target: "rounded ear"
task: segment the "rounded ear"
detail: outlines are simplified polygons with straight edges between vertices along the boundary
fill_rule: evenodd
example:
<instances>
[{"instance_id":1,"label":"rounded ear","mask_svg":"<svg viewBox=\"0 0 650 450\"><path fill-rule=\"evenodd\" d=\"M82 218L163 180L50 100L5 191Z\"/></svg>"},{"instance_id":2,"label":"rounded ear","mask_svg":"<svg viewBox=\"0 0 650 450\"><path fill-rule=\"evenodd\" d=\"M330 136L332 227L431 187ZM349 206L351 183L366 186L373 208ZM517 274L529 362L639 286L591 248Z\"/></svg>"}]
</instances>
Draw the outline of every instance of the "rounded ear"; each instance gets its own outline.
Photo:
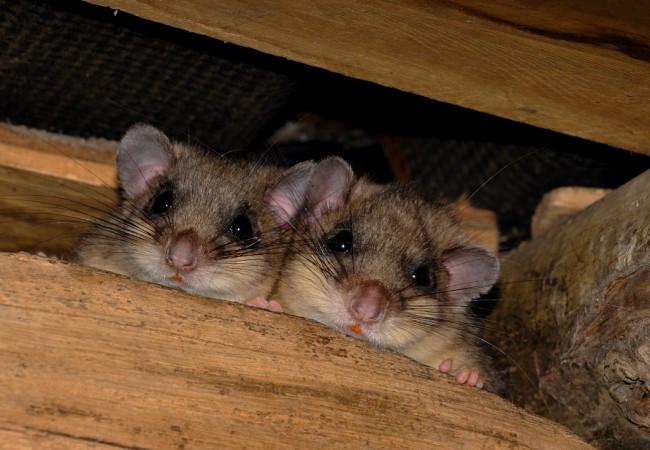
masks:
<instances>
[{"instance_id":1,"label":"rounded ear","mask_svg":"<svg viewBox=\"0 0 650 450\"><path fill-rule=\"evenodd\" d=\"M485 293L489 291L496 281L499 273L499 262L496 256L489 250L476 246L462 247L443 253L442 264L448 275L448 282L445 291L448 298L454 303L460 304L467 303Z\"/></svg>"},{"instance_id":2,"label":"rounded ear","mask_svg":"<svg viewBox=\"0 0 650 450\"><path fill-rule=\"evenodd\" d=\"M266 203L274 215L278 224L282 225L290 222L300 213L306 202L309 184L316 164L310 160L295 165L287 170L284 175L280 180L266 195Z\"/></svg>"},{"instance_id":3,"label":"rounded ear","mask_svg":"<svg viewBox=\"0 0 650 450\"><path fill-rule=\"evenodd\" d=\"M312 176L309 188L308 196L309 220L314 221L318 220L325 211L339 209L346 201L349 195L354 179L354 174L349 164L340 157L329 157L317 163Z\"/></svg>"},{"instance_id":4,"label":"rounded ear","mask_svg":"<svg viewBox=\"0 0 650 450\"><path fill-rule=\"evenodd\" d=\"M149 182L158 176L163 175L167 172L174 161L171 142L163 132L149 124L136 124L129 129L121 139L116 157L116 165L118 170L121 188L132 198L137 198L144 194L149 192Z\"/></svg>"}]
</instances>

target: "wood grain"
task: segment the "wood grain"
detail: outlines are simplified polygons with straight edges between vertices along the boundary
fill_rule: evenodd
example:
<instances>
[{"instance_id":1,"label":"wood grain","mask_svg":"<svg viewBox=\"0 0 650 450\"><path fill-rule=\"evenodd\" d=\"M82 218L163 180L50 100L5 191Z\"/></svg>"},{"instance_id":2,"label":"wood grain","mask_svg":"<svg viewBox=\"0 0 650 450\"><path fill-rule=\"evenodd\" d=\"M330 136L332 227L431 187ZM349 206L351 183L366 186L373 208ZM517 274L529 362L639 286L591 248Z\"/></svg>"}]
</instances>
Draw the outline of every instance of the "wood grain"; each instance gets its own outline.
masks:
<instances>
[{"instance_id":1,"label":"wood grain","mask_svg":"<svg viewBox=\"0 0 650 450\"><path fill-rule=\"evenodd\" d=\"M454 384L448 377L397 354L372 348L317 324L295 317L262 311L232 303L207 300L111 274L23 254L0 254L0 273L6 274L0 290L0 447L30 448L47 438L56 444L65 437L76 445L96 443L119 448L268 448L272 447L313 448L433 448L438 447L501 448L590 448L562 427L520 410L495 395Z\"/></svg>"},{"instance_id":2,"label":"wood grain","mask_svg":"<svg viewBox=\"0 0 650 450\"><path fill-rule=\"evenodd\" d=\"M349 76L510 119L650 155L650 3L633 1L547 2L503 0L497 2L412 0L344 1L297 0L291 2L227 0L187 0L179 3L148 0L90 0L95 4L107 6L141 17Z\"/></svg>"},{"instance_id":3,"label":"wood grain","mask_svg":"<svg viewBox=\"0 0 650 450\"><path fill-rule=\"evenodd\" d=\"M114 163L114 152L98 152L84 146L82 141L62 136L55 137L44 135L37 131L20 131L5 125L0 125L0 251L38 251L63 257L68 253L79 232L95 218L103 217L109 207L114 204L117 198L115 190L117 178ZM116 143L110 147L116 148Z\"/></svg>"}]
</instances>

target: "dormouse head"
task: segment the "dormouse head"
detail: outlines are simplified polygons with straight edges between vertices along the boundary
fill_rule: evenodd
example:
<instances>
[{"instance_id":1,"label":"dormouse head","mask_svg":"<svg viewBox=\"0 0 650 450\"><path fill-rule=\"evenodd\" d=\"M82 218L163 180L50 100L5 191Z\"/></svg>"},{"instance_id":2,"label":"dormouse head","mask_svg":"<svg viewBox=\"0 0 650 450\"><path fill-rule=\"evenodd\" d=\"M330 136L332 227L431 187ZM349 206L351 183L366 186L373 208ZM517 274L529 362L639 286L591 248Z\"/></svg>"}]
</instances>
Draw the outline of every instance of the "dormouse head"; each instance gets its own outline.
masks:
<instances>
[{"instance_id":1,"label":"dormouse head","mask_svg":"<svg viewBox=\"0 0 650 450\"><path fill-rule=\"evenodd\" d=\"M129 129L120 142L116 158L121 194L121 206L102 227L104 239L117 239L114 251L120 253L128 269L127 273L138 278L213 298L241 301L255 294L275 277L287 225L301 208L306 190L297 183L311 173L313 163L308 162L283 170L245 162L233 162L209 151L169 140L163 132L150 125L138 124ZM295 206L293 210L279 212L269 200L281 197L277 192L290 197Z\"/></svg>"},{"instance_id":2,"label":"dormouse head","mask_svg":"<svg viewBox=\"0 0 650 450\"><path fill-rule=\"evenodd\" d=\"M320 321L349 335L397 350L427 333L462 327L467 321L468 303L489 290L496 280L499 266L496 256L489 251L471 242L462 232L447 208L424 201L409 189L394 185L378 185L362 179L355 179L349 166L337 157L317 164L307 198L310 211L299 227L296 249L286 273L292 288L300 297L293 312Z\"/></svg>"}]
</instances>

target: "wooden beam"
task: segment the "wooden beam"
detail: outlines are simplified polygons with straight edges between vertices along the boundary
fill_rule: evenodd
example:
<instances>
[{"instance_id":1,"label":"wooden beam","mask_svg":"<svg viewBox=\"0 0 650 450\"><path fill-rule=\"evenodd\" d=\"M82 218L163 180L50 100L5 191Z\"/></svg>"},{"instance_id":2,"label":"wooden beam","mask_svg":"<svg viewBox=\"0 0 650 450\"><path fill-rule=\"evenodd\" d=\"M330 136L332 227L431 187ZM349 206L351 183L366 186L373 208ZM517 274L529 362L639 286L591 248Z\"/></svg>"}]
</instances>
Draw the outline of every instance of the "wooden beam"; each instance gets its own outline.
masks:
<instances>
[{"instance_id":1,"label":"wooden beam","mask_svg":"<svg viewBox=\"0 0 650 450\"><path fill-rule=\"evenodd\" d=\"M324 69L453 104L641 153L650 154L650 3L630 0L619 2L596 1L590 2L522 2L468 0L431 2L382 0L367 2L308 0L287 1L197 0L178 2L131 0L89 0L137 16Z\"/></svg>"},{"instance_id":2,"label":"wooden beam","mask_svg":"<svg viewBox=\"0 0 650 450\"><path fill-rule=\"evenodd\" d=\"M332 448L337 447L406 448L440 447L591 448L562 427L519 409L493 394L455 384L449 377L392 352L379 350L305 319L250 308L239 304L204 299L108 273L24 254L0 254L0 342L0 447L11 441L15 448L29 448L50 441L49 447L98 443L119 448L205 447L209 448L258 447Z\"/></svg>"}]
</instances>

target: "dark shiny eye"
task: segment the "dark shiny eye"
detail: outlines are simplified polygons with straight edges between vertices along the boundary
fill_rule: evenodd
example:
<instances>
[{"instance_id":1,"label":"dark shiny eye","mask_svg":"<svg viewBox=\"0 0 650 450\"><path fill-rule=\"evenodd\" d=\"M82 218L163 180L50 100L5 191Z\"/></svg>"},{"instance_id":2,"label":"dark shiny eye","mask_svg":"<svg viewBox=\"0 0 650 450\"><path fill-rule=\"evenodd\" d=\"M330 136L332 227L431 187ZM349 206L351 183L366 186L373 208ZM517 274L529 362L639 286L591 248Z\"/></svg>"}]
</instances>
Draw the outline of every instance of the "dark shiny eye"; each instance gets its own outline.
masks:
<instances>
[{"instance_id":1,"label":"dark shiny eye","mask_svg":"<svg viewBox=\"0 0 650 450\"><path fill-rule=\"evenodd\" d=\"M333 252L346 254L352 251L353 247L353 236L351 231L347 230L344 230L339 232L335 235L326 240L326 244L328 249Z\"/></svg>"},{"instance_id":2,"label":"dark shiny eye","mask_svg":"<svg viewBox=\"0 0 650 450\"><path fill-rule=\"evenodd\" d=\"M247 241L252 240L255 236L252 224L249 217L245 214L238 214L235 218L231 224L229 230L234 237L240 241Z\"/></svg>"},{"instance_id":3,"label":"dark shiny eye","mask_svg":"<svg viewBox=\"0 0 650 450\"><path fill-rule=\"evenodd\" d=\"M423 265L416 268L414 272L412 273L411 277L414 283L419 286L426 287L431 287L431 281L430 271L428 267Z\"/></svg>"},{"instance_id":4,"label":"dark shiny eye","mask_svg":"<svg viewBox=\"0 0 650 450\"><path fill-rule=\"evenodd\" d=\"M158 215L165 213L172 208L174 200L174 196L172 190L164 190L155 196L151 204L150 209L151 214Z\"/></svg>"}]
</instances>

